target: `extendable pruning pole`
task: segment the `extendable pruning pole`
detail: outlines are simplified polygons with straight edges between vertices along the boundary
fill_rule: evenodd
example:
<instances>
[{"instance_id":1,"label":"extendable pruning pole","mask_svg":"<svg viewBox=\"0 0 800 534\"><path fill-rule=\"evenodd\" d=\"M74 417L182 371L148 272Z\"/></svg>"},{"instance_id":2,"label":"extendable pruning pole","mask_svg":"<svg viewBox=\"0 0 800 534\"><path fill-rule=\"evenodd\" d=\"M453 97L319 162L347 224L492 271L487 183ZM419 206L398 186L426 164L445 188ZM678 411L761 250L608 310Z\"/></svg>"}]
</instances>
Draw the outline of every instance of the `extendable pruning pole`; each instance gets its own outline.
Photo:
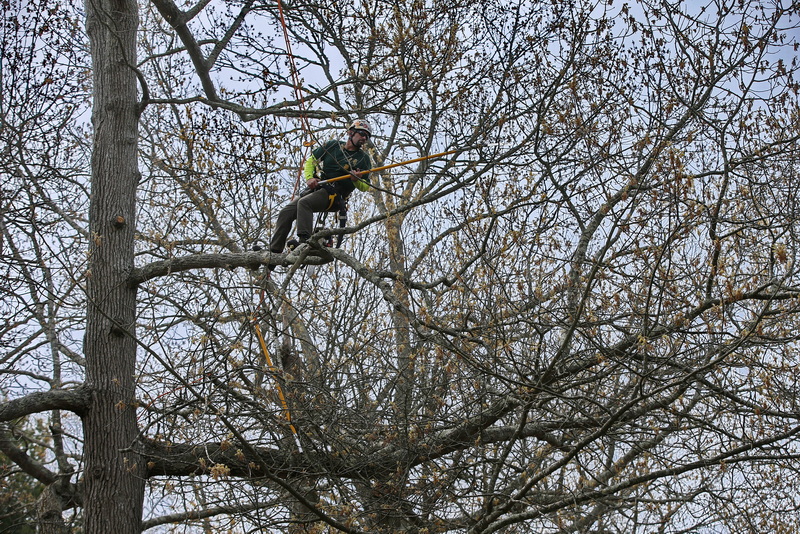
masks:
<instances>
[{"instance_id":1,"label":"extendable pruning pole","mask_svg":"<svg viewBox=\"0 0 800 534\"><path fill-rule=\"evenodd\" d=\"M421 157L401 162L391 164L374 168L364 171L360 171L358 172L368 173L380 171L400 166L411 164L417 162L453 154L463 149L456 149L439 153ZM352 174L348 174L320 181L319 183L329 183L349 178L351 178Z\"/></svg>"}]
</instances>

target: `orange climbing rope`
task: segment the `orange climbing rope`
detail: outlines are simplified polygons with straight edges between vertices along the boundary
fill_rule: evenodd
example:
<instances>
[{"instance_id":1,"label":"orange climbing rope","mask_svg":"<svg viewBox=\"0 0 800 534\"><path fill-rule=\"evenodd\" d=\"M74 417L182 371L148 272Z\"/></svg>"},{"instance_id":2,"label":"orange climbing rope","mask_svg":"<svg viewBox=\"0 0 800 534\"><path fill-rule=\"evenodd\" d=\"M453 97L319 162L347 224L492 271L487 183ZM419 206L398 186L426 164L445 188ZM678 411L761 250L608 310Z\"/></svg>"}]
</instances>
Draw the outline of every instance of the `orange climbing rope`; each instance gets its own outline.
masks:
<instances>
[{"instance_id":1,"label":"orange climbing rope","mask_svg":"<svg viewBox=\"0 0 800 534\"><path fill-rule=\"evenodd\" d=\"M289 62L290 72L295 96L298 101L300 109L300 118L301 128L307 140L303 143L304 151L302 155L301 162L305 161L308 155L308 149L313 145L311 129L308 117L305 100L302 93L300 76L295 62L281 0L276 0L278 8L279 19L282 27L287 54ZM292 200L297 193L300 185L303 169L303 164L298 166L298 171L292 195Z\"/></svg>"},{"instance_id":2,"label":"orange climbing rope","mask_svg":"<svg viewBox=\"0 0 800 534\"><path fill-rule=\"evenodd\" d=\"M295 62L281 0L277 0L279 18L283 31L284 38L294 92L299 104L301 129L308 140L303 143L304 151L301 161L305 161L308 154L308 148L313 145L310 125L306 108L306 104L302 93L300 76ZM293 435L299 450L302 451L302 446L299 440L297 430L293 424L290 409L280 381L279 370L274 364L270 356L265 339L262 333L257 317L255 315L252 319L252 326L257 338L264 357L267 369L274 379L275 388L284 416ZM303 164L298 166L298 172L292 196L294 198L299 188ZM264 291L262 287L259 307L264 306Z\"/></svg>"}]
</instances>

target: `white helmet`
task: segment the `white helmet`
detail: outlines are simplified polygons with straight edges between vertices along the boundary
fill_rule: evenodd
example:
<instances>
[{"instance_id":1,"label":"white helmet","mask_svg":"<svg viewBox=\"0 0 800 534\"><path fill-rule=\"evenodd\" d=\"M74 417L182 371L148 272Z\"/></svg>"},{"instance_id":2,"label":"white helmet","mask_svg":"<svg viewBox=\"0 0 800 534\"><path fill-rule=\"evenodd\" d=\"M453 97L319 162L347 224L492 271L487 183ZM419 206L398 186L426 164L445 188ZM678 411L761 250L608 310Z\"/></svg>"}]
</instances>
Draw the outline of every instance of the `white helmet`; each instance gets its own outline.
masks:
<instances>
[{"instance_id":1,"label":"white helmet","mask_svg":"<svg viewBox=\"0 0 800 534\"><path fill-rule=\"evenodd\" d=\"M371 135L371 128L368 122L360 119L356 119L351 125L348 130L352 131L361 130L365 132L369 135Z\"/></svg>"}]
</instances>

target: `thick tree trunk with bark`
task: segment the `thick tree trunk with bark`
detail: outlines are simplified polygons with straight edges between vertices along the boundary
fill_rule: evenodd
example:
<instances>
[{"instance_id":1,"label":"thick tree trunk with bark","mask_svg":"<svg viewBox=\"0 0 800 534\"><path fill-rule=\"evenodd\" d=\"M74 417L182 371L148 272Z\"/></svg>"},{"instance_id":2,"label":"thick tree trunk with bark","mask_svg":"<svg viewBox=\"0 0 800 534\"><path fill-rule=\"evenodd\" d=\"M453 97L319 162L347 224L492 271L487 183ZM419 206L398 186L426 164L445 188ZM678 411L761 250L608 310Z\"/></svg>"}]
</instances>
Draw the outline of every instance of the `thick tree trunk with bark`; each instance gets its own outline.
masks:
<instances>
[{"instance_id":1,"label":"thick tree trunk with bark","mask_svg":"<svg viewBox=\"0 0 800 534\"><path fill-rule=\"evenodd\" d=\"M136 76L133 67L136 63L136 33L138 25L138 8L135 0L87 0L85 4L94 75L92 179L90 213L90 243L87 279L88 305L84 347L86 359L86 381L92 392L90 406L83 418L85 445L85 533L90 534L138 534L140 530L146 467L138 456L128 451L137 437L134 378L136 355L135 331L136 293L126 282L133 268L136 190L139 179L137 160L138 121Z\"/></svg>"}]
</instances>

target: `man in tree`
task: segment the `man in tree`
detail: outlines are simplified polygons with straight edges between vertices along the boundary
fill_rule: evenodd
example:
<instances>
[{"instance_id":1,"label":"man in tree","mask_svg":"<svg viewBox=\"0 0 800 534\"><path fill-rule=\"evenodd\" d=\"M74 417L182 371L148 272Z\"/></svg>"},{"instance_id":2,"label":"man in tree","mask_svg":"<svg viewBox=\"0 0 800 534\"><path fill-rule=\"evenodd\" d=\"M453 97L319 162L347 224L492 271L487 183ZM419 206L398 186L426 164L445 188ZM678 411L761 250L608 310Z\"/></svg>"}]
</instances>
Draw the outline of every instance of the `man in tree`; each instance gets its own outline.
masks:
<instances>
[{"instance_id":1,"label":"man in tree","mask_svg":"<svg viewBox=\"0 0 800 534\"><path fill-rule=\"evenodd\" d=\"M331 140L313 150L311 155L305 162L303 173L308 188L280 211L270 245L270 250L275 253L283 252L292 223L296 218L297 224L297 235L300 243L307 241L313 230L313 213L346 210L346 200L355 188L365 192L369 187L368 170L371 166L369 156L361 149L369 139L371 134L370 124L363 120L355 120L349 128L346 142ZM350 178L327 183L323 181L350 174Z\"/></svg>"}]
</instances>

